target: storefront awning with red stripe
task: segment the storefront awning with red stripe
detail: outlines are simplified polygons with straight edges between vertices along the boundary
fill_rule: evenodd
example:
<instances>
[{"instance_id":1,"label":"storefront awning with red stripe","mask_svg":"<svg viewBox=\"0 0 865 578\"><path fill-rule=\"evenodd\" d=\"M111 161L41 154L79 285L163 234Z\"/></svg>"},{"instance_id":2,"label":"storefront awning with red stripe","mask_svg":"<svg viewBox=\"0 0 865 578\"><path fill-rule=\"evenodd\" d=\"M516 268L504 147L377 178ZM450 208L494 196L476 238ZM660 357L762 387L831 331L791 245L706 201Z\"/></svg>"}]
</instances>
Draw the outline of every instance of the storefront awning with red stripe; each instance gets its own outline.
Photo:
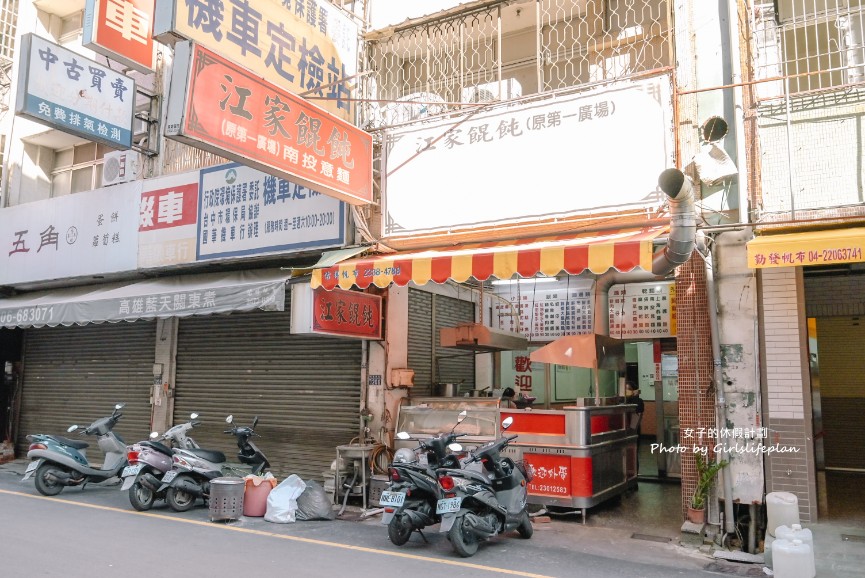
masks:
<instances>
[{"instance_id":1,"label":"storefront awning with red stripe","mask_svg":"<svg viewBox=\"0 0 865 578\"><path fill-rule=\"evenodd\" d=\"M582 233L495 243L464 244L415 252L400 252L348 260L334 266L313 270L311 286L332 289L336 287L347 289L356 286L362 289L374 284L383 288L392 283L403 287L411 281L420 286L432 281L440 284L450 280L462 283L470 278L485 280L491 277L510 279L515 274L527 279L539 274L554 276L563 271L575 275L587 270L599 274L613 268L623 273L638 268L651 271L653 240L666 231L666 226L605 232L601 234Z\"/></svg>"}]
</instances>

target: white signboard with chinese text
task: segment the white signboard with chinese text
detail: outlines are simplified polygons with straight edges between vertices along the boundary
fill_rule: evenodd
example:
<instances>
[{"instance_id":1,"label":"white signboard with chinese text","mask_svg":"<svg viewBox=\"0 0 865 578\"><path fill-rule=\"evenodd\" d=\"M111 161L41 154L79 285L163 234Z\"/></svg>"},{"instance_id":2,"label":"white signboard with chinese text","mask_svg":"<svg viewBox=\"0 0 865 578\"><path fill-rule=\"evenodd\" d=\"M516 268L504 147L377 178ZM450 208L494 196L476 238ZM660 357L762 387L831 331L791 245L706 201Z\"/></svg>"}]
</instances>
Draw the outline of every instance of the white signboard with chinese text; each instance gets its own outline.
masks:
<instances>
[{"instance_id":1,"label":"white signboard with chinese text","mask_svg":"<svg viewBox=\"0 0 865 578\"><path fill-rule=\"evenodd\" d=\"M139 235L138 264L139 268L161 267L196 262L196 247L199 171L180 174L145 180L139 208Z\"/></svg>"},{"instance_id":2,"label":"white signboard with chinese text","mask_svg":"<svg viewBox=\"0 0 865 578\"><path fill-rule=\"evenodd\" d=\"M199 213L197 251L197 260L204 260L341 246L345 238L345 203L300 185L236 163L201 170L199 188Z\"/></svg>"},{"instance_id":3,"label":"white signboard with chinese text","mask_svg":"<svg viewBox=\"0 0 865 578\"><path fill-rule=\"evenodd\" d=\"M609 292L609 336L624 339L675 337L676 333L675 300L675 283L671 281L661 282L635 283L622 285L614 285Z\"/></svg>"},{"instance_id":4,"label":"white signboard with chinese text","mask_svg":"<svg viewBox=\"0 0 865 578\"><path fill-rule=\"evenodd\" d=\"M65 132L117 148L131 148L133 117L136 90L134 80L83 56L32 34L22 36L21 58L16 105L16 113Z\"/></svg>"},{"instance_id":5,"label":"white signboard with chinese text","mask_svg":"<svg viewBox=\"0 0 865 578\"><path fill-rule=\"evenodd\" d=\"M661 76L617 86L513 106L502 106L461 117L395 129L387 137L385 177L385 237L468 226L601 210L616 211L628 207L655 207L665 202L657 188L658 175L671 165L674 155L670 77Z\"/></svg>"},{"instance_id":6,"label":"white signboard with chinese text","mask_svg":"<svg viewBox=\"0 0 865 578\"><path fill-rule=\"evenodd\" d=\"M135 270L137 261L139 200L141 196L141 180L97 190L14 206L0 211L0 286L89 275L97 275Z\"/></svg>"},{"instance_id":7,"label":"white signboard with chinese text","mask_svg":"<svg viewBox=\"0 0 865 578\"><path fill-rule=\"evenodd\" d=\"M493 301L493 315L499 329L520 333L531 342L542 342L551 341L566 335L585 334L593 332L593 295L594 281L590 279L574 279L567 282L541 283L529 281L497 286L494 292L501 298Z\"/></svg>"}]
</instances>

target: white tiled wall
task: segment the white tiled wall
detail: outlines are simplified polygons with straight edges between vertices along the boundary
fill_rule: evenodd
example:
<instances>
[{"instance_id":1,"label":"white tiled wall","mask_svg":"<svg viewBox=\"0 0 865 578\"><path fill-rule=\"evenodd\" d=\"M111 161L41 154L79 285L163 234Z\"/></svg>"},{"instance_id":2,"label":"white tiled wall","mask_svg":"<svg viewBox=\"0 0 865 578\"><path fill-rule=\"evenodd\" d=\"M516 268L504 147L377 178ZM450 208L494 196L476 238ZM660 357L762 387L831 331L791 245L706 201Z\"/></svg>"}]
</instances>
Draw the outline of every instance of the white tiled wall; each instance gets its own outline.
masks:
<instances>
[{"instance_id":1,"label":"white tiled wall","mask_svg":"<svg viewBox=\"0 0 865 578\"><path fill-rule=\"evenodd\" d=\"M766 269L762 270L762 288L765 343L765 367L767 379L768 400L764 400L768 407L769 418L786 419L805 419L804 411L802 361L807 352L801 349L801 337L805 331L805 316L799 313L803 306L800 302L799 286L797 269L792 267Z\"/></svg>"}]
</instances>

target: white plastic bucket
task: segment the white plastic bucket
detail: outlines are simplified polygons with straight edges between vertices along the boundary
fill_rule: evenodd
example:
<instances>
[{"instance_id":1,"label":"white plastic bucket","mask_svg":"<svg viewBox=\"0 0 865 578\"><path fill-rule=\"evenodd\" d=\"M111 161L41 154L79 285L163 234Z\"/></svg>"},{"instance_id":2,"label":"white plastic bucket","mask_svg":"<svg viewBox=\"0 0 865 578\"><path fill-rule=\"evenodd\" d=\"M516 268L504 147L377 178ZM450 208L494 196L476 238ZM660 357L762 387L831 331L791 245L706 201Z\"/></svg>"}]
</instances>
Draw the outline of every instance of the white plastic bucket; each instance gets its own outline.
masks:
<instances>
[{"instance_id":1,"label":"white plastic bucket","mask_svg":"<svg viewBox=\"0 0 865 578\"><path fill-rule=\"evenodd\" d=\"M773 492L766 495L767 515L767 530L772 536L777 537L775 530L778 526L785 525L791 528L793 524L800 524L798 505L798 499L796 495L788 492Z\"/></svg>"},{"instance_id":2,"label":"white plastic bucket","mask_svg":"<svg viewBox=\"0 0 865 578\"><path fill-rule=\"evenodd\" d=\"M778 540L782 539L790 541L799 540L810 548L810 566L811 572L810 577L816 577L815 556L813 538L811 530L802 528L800 524L793 524L792 527L783 525L776 528L776 536Z\"/></svg>"},{"instance_id":3,"label":"white plastic bucket","mask_svg":"<svg viewBox=\"0 0 865 578\"><path fill-rule=\"evenodd\" d=\"M812 578L810 563L811 555L811 550L809 546L798 539L791 541L783 539L776 539L772 546L773 573L776 578Z\"/></svg>"}]
</instances>

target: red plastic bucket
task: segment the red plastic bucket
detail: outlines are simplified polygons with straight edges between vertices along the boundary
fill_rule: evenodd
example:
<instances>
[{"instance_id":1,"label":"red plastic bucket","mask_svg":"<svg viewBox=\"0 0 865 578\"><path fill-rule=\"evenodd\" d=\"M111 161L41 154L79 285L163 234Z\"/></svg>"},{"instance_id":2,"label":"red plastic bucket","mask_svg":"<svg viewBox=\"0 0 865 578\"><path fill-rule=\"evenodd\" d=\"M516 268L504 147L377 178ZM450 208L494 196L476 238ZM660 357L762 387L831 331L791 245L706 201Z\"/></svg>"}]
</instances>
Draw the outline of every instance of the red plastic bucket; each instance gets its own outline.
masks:
<instances>
[{"instance_id":1,"label":"red plastic bucket","mask_svg":"<svg viewBox=\"0 0 865 578\"><path fill-rule=\"evenodd\" d=\"M243 515L249 517L262 517L266 514L268 496L276 484L275 478L247 478L245 487L243 507Z\"/></svg>"}]
</instances>

